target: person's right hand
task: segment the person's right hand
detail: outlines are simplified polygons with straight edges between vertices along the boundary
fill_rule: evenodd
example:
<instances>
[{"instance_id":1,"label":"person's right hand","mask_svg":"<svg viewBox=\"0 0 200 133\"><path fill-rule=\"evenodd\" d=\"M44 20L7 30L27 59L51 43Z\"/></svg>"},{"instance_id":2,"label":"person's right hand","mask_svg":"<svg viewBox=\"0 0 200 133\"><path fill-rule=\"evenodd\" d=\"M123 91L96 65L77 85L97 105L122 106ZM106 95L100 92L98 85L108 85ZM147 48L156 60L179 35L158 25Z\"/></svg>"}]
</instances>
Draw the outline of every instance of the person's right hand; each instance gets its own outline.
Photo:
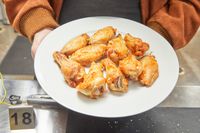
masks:
<instances>
[{"instance_id":1,"label":"person's right hand","mask_svg":"<svg viewBox=\"0 0 200 133\"><path fill-rule=\"evenodd\" d=\"M41 43L43 39L48 35L46 34L48 34L54 29L46 28L44 29L43 29L35 34L34 37L31 49L31 54L33 59L34 59L37 49Z\"/></svg>"}]
</instances>

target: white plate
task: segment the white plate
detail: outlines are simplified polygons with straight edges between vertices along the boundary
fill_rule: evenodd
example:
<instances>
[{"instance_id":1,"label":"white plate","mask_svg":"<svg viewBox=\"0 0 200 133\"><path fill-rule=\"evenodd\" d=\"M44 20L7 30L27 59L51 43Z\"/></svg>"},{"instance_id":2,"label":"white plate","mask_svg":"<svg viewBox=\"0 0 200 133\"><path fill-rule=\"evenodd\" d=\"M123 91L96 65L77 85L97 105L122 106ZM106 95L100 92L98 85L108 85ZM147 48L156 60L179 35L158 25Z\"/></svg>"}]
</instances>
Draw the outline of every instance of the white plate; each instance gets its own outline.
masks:
<instances>
[{"instance_id":1,"label":"white plate","mask_svg":"<svg viewBox=\"0 0 200 133\"><path fill-rule=\"evenodd\" d=\"M36 75L39 82L42 87L47 93L50 96L59 103L65 107L74 111L85 114L93 116L102 117L123 117L137 114L148 110L156 106L164 100L172 91L175 86L178 76L179 64L175 52L169 43L160 35L149 28L143 25L133 21L127 19L112 17L90 17L76 20L65 24L59 27L49 34L42 42L36 53L35 62L34 66ZM95 100L87 98L78 93L75 89L70 88L65 82L62 74L58 66L54 61L52 57L52 53L61 49L68 41L74 37L83 33L92 33L97 30L106 26L112 26L118 29L122 33L129 33L133 35L142 39L150 44L150 50L156 58L158 62L159 66L159 76L155 83L151 87L147 88L142 86L138 84L134 84L129 81L129 91L125 94L121 95L117 95L110 93L107 94L102 98Z\"/></svg>"}]
</instances>

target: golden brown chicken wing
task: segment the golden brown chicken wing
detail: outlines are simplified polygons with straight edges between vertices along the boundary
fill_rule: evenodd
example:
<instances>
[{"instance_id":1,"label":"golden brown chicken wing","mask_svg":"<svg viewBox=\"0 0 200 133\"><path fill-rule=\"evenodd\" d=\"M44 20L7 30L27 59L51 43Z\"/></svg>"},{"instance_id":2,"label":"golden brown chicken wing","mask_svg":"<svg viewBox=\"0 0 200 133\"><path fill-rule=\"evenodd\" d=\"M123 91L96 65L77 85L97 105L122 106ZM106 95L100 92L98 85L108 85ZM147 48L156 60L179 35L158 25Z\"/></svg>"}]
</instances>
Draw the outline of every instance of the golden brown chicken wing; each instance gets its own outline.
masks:
<instances>
[{"instance_id":1,"label":"golden brown chicken wing","mask_svg":"<svg viewBox=\"0 0 200 133\"><path fill-rule=\"evenodd\" d=\"M72 56L69 58L76 61L80 63L81 65L86 66L90 64L91 62L96 61L103 57L105 52L107 48L108 47L104 44L96 44L92 45L89 45L85 47L78 50L74 53L73 52Z\"/></svg>"},{"instance_id":2,"label":"golden brown chicken wing","mask_svg":"<svg viewBox=\"0 0 200 133\"><path fill-rule=\"evenodd\" d=\"M122 92L127 92L128 90L128 81L117 66L116 66L114 62L108 58L104 59L101 62L103 65L106 71L106 81L108 85L108 87L111 91Z\"/></svg>"},{"instance_id":3,"label":"golden brown chicken wing","mask_svg":"<svg viewBox=\"0 0 200 133\"><path fill-rule=\"evenodd\" d=\"M85 73L85 71L84 67L83 67L78 63L74 61L69 59L63 54L59 52L54 52L53 55L53 57L55 61L60 67L61 70L63 74L65 79L69 86L74 87L76 87L79 83L83 81Z\"/></svg>"},{"instance_id":4,"label":"golden brown chicken wing","mask_svg":"<svg viewBox=\"0 0 200 133\"><path fill-rule=\"evenodd\" d=\"M145 42L144 42L139 38L134 37L129 34L126 34L124 38L124 39L126 43L126 45L132 53L133 54L136 56L143 56L145 53L149 48L149 44L148 44Z\"/></svg>"},{"instance_id":5,"label":"golden brown chicken wing","mask_svg":"<svg viewBox=\"0 0 200 133\"><path fill-rule=\"evenodd\" d=\"M89 36L85 33L83 34L78 36L69 41L62 49L61 52L65 54L66 56L70 55L76 51L77 50L81 48L86 46L88 42Z\"/></svg>"},{"instance_id":6,"label":"golden brown chicken wing","mask_svg":"<svg viewBox=\"0 0 200 133\"><path fill-rule=\"evenodd\" d=\"M154 56L152 55L147 55L145 56L140 60L143 66L143 70L140 76L139 75L139 80L142 84L147 86L151 86L156 79L157 79L159 75L159 71L158 64Z\"/></svg>"},{"instance_id":7,"label":"golden brown chicken wing","mask_svg":"<svg viewBox=\"0 0 200 133\"><path fill-rule=\"evenodd\" d=\"M124 58L124 59L119 61L119 66L120 70L124 73L125 76L131 78L129 79L137 80L139 75L142 73L143 67L141 62L137 60L135 56L131 54L129 54L128 57Z\"/></svg>"},{"instance_id":8,"label":"golden brown chicken wing","mask_svg":"<svg viewBox=\"0 0 200 133\"><path fill-rule=\"evenodd\" d=\"M126 46L125 42L120 34L115 38L113 39L108 42L108 46L107 55L113 62L118 63L118 61L126 57L127 57L128 53L128 48Z\"/></svg>"},{"instance_id":9,"label":"golden brown chicken wing","mask_svg":"<svg viewBox=\"0 0 200 133\"><path fill-rule=\"evenodd\" d=\"M105 44L114 37L116 33L116 28L115 30L112 26L108 26L106 27L105 27L101 29L96 32L90 37L89 42L91 44L98 44L96 43L101 44L101 43Z\"/></svg>"},{"instance_id":10,"label":"golden brown chicken wing","mask_svg":"<svg viewBox=\"0 0 200 133\"><path fill-rule=\"evenodd\" d=\"M106 81L104 77L103 76L103 66L99 63L92 62L91 65L90 70L89 68L89 73L84 77L84 81L81 83L76 87L78 90L79 91L83 94L91 98L96 98L103 95L103 94L106 90Z\"/></svg>"}]
</instances>

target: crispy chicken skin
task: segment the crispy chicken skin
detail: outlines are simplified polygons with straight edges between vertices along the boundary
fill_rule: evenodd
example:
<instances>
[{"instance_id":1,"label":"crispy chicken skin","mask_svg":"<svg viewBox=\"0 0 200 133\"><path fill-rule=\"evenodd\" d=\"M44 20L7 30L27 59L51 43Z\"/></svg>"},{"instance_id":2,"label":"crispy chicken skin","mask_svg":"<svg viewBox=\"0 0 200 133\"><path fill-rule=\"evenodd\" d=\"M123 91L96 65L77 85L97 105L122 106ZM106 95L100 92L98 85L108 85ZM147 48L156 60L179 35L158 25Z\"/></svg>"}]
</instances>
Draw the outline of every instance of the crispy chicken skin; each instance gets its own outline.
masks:
<instances>
[{"instance_id":1,"label":"crispy chicken skin","mask_svg":"<svg viewBox=\"0 0 200 133\"><path fill-rule=\"evenodd\" d=\"M100 29L97 31L90 37L89 42L91 44L98 44L96 43L101 44L101 43L105 44L114 37L116 33L116 28L115 30L112 26L109 26L105 27L101 29Z\"/></svg>"},{"instance_id":2,"label":"crispy chicken skin","mask_svg":"<svg viewBox=\"0 0 200 133\"><path fill-rule=\"evenodd\" d=\"M128 33L127 33L124 38L124 39L126 43L126 45L132 53L133 54L136 56L143 56L145 53L149 48L149 44L148 44L145 42L144 42L139 38L134 37Z\"/></svg>"},{"instance_id":3,"label":"crispy chicken skin","mask_svg":"<svg viewBox=\"0 0 200 133\"><path fill-rule=\"evenodd\" d=\"M143 66L143 70L140 76L139 77L140 84L141 82L142 84L147 86L151 86L158 77L159 75L158 64L154 56L152 55L147 55L145 56L140 60Z\"/></svg>"},{"instance_id":4,"label":"crispy chicken skin","mask_svg":"<svg viewBox=\"0 0 200 133\"><path fill-rule=\"evenodd\" d=\"M78 50L74 53L73 52L72 56L69 58L76 61L80 63L81 65L86 66L87 66L94 61L96 61L100 59L104 56L105 50L106 52L107 46L104 44L95 44L93 45L89 45L85 47Z\"/></svg>"},{"instance_id":5,"label":"crispy chicken skin","mask_svg":"<svg viewBox=\"0 0 200 133\"><path fill-rule=\"evenodd\" d=\"M63 54L59 52L54 52L53 55L53 57L55 61L59 66L61 70L62 74L63 73L65 80L68 84L68 85L72 87L76 87L79 83L83 81L85 73L85 70L83 66L82 66L78 63L74 61L69 59Z\"/></svg>"},{"instance_id":6,"label":"crispy chicken skin","mask_svg":"<svg viewBox=\"0 0 200 133\"><path fill-rule=\"evenodd\" d=\"M143 67L141 62L137 60L135 56L131 54L130 53L127 57L122 60L119 61L119 67L120 69L126 77L127 77L134 80L138 80L138 76L142 73Z\"/></svg>"},{"instance_id":7,"label":"crispy chicken skin","mask_svg":"<svg viewBox=\"0 0 200 133\"><path fill-rule=\"evenodd\" d=\"M83 82L79 84L76 88L78 89L78 91L87 96L91 98L96 98L102 96L106 90L106 81L104 77L103 76L103 68L102 64L93 62L92 61L91 66L89 70L89 73L85 75L84 80Z\"/></svg>"},{"instance_id":8,"label":"crispy chicken skin","mask_svg":"<svg viewBox=\"0 0 200 133\"><path fill-rule=\"evenodd\" d=\"M127 92L128 90L128 81L117 66L116 66L114 62L108 58L104 59L101 62L103 65L106 71L106 80L108 87L111 91L122 92Z\"/></svg>"},{"instance_id":9,"label":"crispy chicken skin","mask_svg":"<svg viewBox=\"0 0 200 133\"><path fill-rule=\"evenodd\" d=\"M83 34L78 36L69 41L61 50L61 52L65 54L66 56L70 55L79 49L86 46L88 43L89 36L85 33Z\"/></svg>"},{"instance_id":10,"label":"crispy chicken skin","mask_svg":"<svg viewBox=\"0 0 200 133\"><path fill-rule=\"evenodd\" d=\"M128 53L129 52L127 47L126 46L125 42L120 34L115 38L113 39L108 42L107 55L113 62L118 63L119 61L120 60L126 57L127 57Z\"/></svg>"}]
</instances>

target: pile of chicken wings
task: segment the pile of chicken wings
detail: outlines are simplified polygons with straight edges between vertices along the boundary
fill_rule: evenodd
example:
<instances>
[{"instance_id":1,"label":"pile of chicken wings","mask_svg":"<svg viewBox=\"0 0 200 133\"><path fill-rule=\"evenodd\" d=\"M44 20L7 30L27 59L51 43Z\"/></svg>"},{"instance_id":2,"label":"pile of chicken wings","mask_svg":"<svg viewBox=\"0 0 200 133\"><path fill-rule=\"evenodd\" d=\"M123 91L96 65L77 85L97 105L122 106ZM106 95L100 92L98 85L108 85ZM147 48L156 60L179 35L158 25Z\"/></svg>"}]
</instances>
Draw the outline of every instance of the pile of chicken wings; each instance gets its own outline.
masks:
<instances>
[{"instance_id":1,"label":"pile of chicken wings","mask_svg":"<svg viewBox=\"0 0 200 133\"><path fill-rule=\"evenodd\" d=\"M124 93L128 91L128 80L138 81L145 86L151 86L158 77L159 73L158 64L155 58L152 54L145 54L149 49L149 43L143 42L140 38L134 37L128 33L123 36L120 34L116 34L117 30L111 26L108 26L98 30L91 36L85 33L78 36L69 41L60 51L56 51L52 54L55 61L58 65L63 75L66 82L69 86L77 89L81 93L91 98L95 99L101 96L105 93L109 91ZM85 67L89 67L89 71L87 74L85 71ZM104 70L106 74L106 77L104 77Z\"/></svg>"}]
</instances>

